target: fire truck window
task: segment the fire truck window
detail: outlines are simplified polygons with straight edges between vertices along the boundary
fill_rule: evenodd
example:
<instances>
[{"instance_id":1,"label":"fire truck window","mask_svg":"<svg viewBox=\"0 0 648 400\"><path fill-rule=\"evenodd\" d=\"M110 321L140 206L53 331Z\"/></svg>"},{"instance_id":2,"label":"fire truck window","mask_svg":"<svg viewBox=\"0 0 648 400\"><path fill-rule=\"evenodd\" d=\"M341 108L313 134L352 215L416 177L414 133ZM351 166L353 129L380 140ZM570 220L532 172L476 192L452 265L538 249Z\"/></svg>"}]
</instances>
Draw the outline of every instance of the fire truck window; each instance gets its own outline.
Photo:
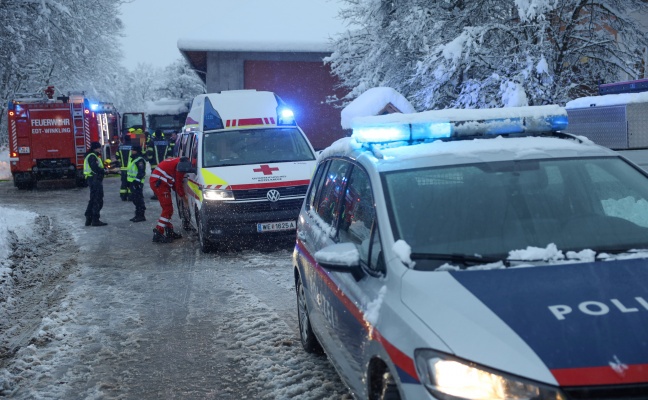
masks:
<instances>
[{"instance_id":1,"label":"fire truck window","mask_svg":"<svg viewBox=\"0 0 648 400\"><path fill-rule=\"evenodd\" d=\"M341 207L341 213L338 233L340 242L351 242L367 249L369 248L370 236L375 214L374 209L374 203L369 178L366 172L362 168L355 166L351 172ZM366 255L368 253L360 251Z\"/></svg>"},{"instance_id":2,"label":"fire truck window","mask_svg":"<svg viewBox=\"0 0 648 400\"><path fill-rule=\"evenodd\" d=\"M317 206L317 212L324 222L333 226L339 214L339 206L347 178L347 174L350 164L342 160L333 160L327 173L323 178L323 183Z\"/></svg>"}]
</instances>

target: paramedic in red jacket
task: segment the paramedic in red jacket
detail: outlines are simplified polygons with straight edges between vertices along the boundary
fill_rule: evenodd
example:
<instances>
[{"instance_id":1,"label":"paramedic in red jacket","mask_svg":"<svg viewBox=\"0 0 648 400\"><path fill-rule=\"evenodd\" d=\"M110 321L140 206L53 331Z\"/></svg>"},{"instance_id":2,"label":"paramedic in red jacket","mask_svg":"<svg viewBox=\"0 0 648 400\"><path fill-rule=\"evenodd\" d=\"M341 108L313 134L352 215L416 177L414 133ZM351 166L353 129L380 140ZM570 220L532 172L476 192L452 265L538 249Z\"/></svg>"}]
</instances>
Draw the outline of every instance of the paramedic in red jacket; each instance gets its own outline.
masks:
<instances>
[{"instance_id":1,"label":"paramedic in red jacket","mask_svg":"<svg viewBox=\"0 0 648 400\"><path fill-rule=\"evenodd\" d=\"M162 209L157 225L153 230L154 234L153 238L153 242L168 243L183 237L178 233L174 232L173 226L171 220L173 212L173 205L171 193L173 189L180 197L184 197L183 179L185 174L177 171L177 165L182 159L175 157L162 160L152 172L149 180L151 188L158 199ZM182 161L187 161L184 157Z\"/></svg>"}]
</instances>

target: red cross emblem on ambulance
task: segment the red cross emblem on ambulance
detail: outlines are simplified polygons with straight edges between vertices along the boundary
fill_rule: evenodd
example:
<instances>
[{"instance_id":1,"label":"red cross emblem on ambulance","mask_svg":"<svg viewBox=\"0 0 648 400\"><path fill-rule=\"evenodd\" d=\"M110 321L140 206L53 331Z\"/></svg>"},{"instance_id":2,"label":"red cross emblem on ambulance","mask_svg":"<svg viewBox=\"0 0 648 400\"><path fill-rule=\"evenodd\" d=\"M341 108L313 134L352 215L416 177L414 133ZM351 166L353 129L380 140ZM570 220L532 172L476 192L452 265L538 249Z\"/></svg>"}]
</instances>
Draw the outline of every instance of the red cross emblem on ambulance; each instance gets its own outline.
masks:
<instances>
[{"instance_id":1,"label":"red cross emblem on ambulance","mask_svg":"<svg viewBox=\"0 0 648 400\"><path fill-rule=\"evenodd\" d=\"M262 172L264 176L265 175L272 175L273 170L274 171L278 171L280 169L277 167L271 167L268 165L260 165L260 168L256 168L252 170L255 172Z\"/></svg>"}]
</instances>

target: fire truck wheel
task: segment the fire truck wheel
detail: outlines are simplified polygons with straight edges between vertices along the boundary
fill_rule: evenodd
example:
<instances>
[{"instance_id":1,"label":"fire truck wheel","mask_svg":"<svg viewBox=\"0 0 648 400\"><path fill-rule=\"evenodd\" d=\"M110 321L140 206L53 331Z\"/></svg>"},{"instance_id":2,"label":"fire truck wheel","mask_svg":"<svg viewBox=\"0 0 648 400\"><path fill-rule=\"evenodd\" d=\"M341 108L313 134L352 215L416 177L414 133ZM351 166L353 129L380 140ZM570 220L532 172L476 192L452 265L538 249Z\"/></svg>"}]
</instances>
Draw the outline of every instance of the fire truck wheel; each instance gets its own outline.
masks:
<instances>
[{"instance_id":1,"label":"fire truck wheel","mask_svg":"<svg viewBox=\"0 0 648 400\"><path fill-rule=\"evenodd\" d=\"M20 190L30 190L34 188L34 183L33 181L29 181L27 182L20 182L16 183L16 187Z\"/></svg>"}]
</instances>

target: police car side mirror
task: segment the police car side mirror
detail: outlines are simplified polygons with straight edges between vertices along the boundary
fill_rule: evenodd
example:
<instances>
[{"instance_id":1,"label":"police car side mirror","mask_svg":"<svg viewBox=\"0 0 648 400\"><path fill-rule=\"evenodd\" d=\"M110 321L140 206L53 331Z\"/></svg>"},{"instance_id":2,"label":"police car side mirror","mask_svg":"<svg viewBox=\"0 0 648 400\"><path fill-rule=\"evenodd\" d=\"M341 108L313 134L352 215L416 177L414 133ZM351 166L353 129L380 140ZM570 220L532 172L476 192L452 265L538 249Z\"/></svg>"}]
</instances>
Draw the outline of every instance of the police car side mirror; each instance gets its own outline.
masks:
<instances>
[{"instance_id":1,"label":"police car side mirror","mask_svg":"<svg viewBox=\"0 0 648 400\"><path fill-rule=\"evenodd\" d=\"M191 162L186 161L184 162L179 162L177 166L177 171L187 173L195 173L197 172L197 168L192 166Z\"/></svg>"},{"instance_id":2,"label":"police car side mirror","mask_svg":"<svg viewBox=\"0 0 648 400\"><path fill-rule=\"evenodd\" d=\"M347 242L343 243L339 243L328 246L315 253L314 257L317 263L324 268L332 271L356 273L360 270L360 254L355 244Z\"/></svg>"}]
</instances>

